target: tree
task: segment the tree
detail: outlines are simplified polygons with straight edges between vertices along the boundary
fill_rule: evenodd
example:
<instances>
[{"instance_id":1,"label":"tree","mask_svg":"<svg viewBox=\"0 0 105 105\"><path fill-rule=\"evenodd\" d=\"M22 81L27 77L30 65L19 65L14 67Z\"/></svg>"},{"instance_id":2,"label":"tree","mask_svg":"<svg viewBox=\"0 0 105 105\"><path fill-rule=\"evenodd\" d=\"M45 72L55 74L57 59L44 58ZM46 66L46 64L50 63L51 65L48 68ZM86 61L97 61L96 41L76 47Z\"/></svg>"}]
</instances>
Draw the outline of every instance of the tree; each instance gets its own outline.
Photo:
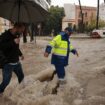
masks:
<instances>
[{"instance_id":1,"label":"tree","mask_svg":"<svg viewBox=\"0 0 105 105\"><path fill-rule=\"evenodd\" d=\"M60 30L61 32L62 26L62 19L64 16L64 8L56 6L51 6L49 10L49 14L50 14L47 19L45 23L44 30L45 34L50 34L52 31L53 29L56 35Z\"/></svg>"},{"instance_id":2,"label":"tree","mask_svg":"<svg viewBox=\"0 0 105 105\"><path fill-rule=\"evenodd\" d=\"M86 26L86 31L91 31L96 28L96 19L92 19L90 23L91 24L88 24L87 28ZM99 23L98 27L99 25L99 28L101 28L105 27L105 21L101 20L100 19L98 25Z\"/></svg>"}]
</instances>

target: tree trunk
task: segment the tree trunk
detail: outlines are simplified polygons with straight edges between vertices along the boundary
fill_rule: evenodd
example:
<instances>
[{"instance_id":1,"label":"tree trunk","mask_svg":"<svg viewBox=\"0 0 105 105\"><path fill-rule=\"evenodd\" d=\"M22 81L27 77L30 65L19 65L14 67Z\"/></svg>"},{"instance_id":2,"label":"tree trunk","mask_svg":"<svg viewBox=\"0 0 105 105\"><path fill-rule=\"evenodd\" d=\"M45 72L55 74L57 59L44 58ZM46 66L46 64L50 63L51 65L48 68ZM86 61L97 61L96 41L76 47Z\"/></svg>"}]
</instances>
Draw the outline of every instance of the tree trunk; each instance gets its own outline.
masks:
<instances>
[{"instance_id":1,"label":"tree trunk","mask_svg":"<svg viewBox=\"0 0 105 105\"><path fill-rule=\"evenodd\" d=\"M84 22L84 18L82 9L81 5L81 1L79 0L77 1L79 1L79 5L81 14L81 23L80 27L81 25L80 29L82 30L79 31L84 32L84 24L83 26Z\"/></svg>"}]
</instances>

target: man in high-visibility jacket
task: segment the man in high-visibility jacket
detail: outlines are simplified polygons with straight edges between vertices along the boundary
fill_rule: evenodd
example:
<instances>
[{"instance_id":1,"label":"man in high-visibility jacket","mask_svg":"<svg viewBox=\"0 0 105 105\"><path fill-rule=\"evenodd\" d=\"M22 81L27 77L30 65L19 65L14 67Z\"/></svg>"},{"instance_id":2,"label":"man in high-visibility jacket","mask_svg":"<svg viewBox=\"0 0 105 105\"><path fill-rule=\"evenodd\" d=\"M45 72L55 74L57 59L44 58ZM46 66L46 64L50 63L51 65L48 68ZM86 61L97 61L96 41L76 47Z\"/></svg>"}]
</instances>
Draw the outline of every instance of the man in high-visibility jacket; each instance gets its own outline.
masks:
<instances>
[{"instance_id":1,"label":"man in high-visibility jacket","mask_svg":"<svg viewBox=\"0 0 105 105\"><path fill-rule=\"evenodd\" d=\"M56 72L59 80L58 81L60 84L61 82L61 84L65 82L65 66L69 65L68 64L69 57L69 53L71 52L76 55L78 56L78 53L76 49L74 48L73 47L70 42L69 38L70 36L73 32L71 28L67 27L66 29L65 27L65 30L56 36L49 44L50 45L47 45L44 55L46 57L48 57L52 50L52 54L51 65L52 63L55 67L55 74Z\"/></svg>"}]
</instances>

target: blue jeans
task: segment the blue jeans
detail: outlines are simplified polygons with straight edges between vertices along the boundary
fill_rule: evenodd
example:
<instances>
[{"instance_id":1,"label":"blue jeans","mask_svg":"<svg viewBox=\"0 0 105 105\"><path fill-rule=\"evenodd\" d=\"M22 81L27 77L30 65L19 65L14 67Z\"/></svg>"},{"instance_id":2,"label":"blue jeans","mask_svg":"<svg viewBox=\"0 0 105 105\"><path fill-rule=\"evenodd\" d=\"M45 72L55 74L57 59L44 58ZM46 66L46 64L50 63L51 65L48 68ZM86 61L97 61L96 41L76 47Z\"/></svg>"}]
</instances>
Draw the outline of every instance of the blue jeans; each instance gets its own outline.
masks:
<instances>
[{"instance_id":1,"label":"blue jeans","mask_svg":"<svg viewBox=\"0 0 105 105\"><path fill-rule=\"evenodd\" d=\"M59 79L64 79L65 77L65 69L63 65L54 65L56 70L57 75Z\"/></svg>"},{"instance_id":2,"label":"blue jeans","mask_svg":"<svg viewBox=\"0 0 105 105\"><path fill-rule=\"evenodd\" d=\"M10 82L12 75L12 71L15 73L18 78L18 82L21 83L21 82L24 78L24 76L22 68L21 63L19 63L15 65L6 64L3 68L2 73L3 79L1 84L0 85L0 93L4 92L5 89Z\"/></svg>"}]
</instances>

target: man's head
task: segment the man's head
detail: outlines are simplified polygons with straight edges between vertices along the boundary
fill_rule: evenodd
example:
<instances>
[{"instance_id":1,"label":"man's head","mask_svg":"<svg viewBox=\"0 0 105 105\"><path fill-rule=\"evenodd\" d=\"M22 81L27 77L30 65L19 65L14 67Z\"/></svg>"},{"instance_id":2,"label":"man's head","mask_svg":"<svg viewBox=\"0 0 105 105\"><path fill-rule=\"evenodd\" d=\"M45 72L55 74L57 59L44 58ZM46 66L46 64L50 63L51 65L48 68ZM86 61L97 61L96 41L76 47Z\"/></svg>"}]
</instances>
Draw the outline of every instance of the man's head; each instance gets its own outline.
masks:
<instances>
[{"instance_id":1,"label":"man's head","mask_svg":"<svg viewBox=\"0 0 105 105\"><path fill-rule=\"evenodd\" d=\"M66 27L64 31L70 36L72 36L70 35L74 32L73 31L70 27Z\"/></svg>"},{"instance_id":2,"label":"man's head","mask_svg":"<svg viewBox=\"0 0 105 105\"><path fill-rule=\"evenodd\" d=\"M17 35L15 34L19 35L23 33L25 29L25 25L22 23L15 23L13 29L12 30L15 35Z\"/></svg>"}]
</instances>

